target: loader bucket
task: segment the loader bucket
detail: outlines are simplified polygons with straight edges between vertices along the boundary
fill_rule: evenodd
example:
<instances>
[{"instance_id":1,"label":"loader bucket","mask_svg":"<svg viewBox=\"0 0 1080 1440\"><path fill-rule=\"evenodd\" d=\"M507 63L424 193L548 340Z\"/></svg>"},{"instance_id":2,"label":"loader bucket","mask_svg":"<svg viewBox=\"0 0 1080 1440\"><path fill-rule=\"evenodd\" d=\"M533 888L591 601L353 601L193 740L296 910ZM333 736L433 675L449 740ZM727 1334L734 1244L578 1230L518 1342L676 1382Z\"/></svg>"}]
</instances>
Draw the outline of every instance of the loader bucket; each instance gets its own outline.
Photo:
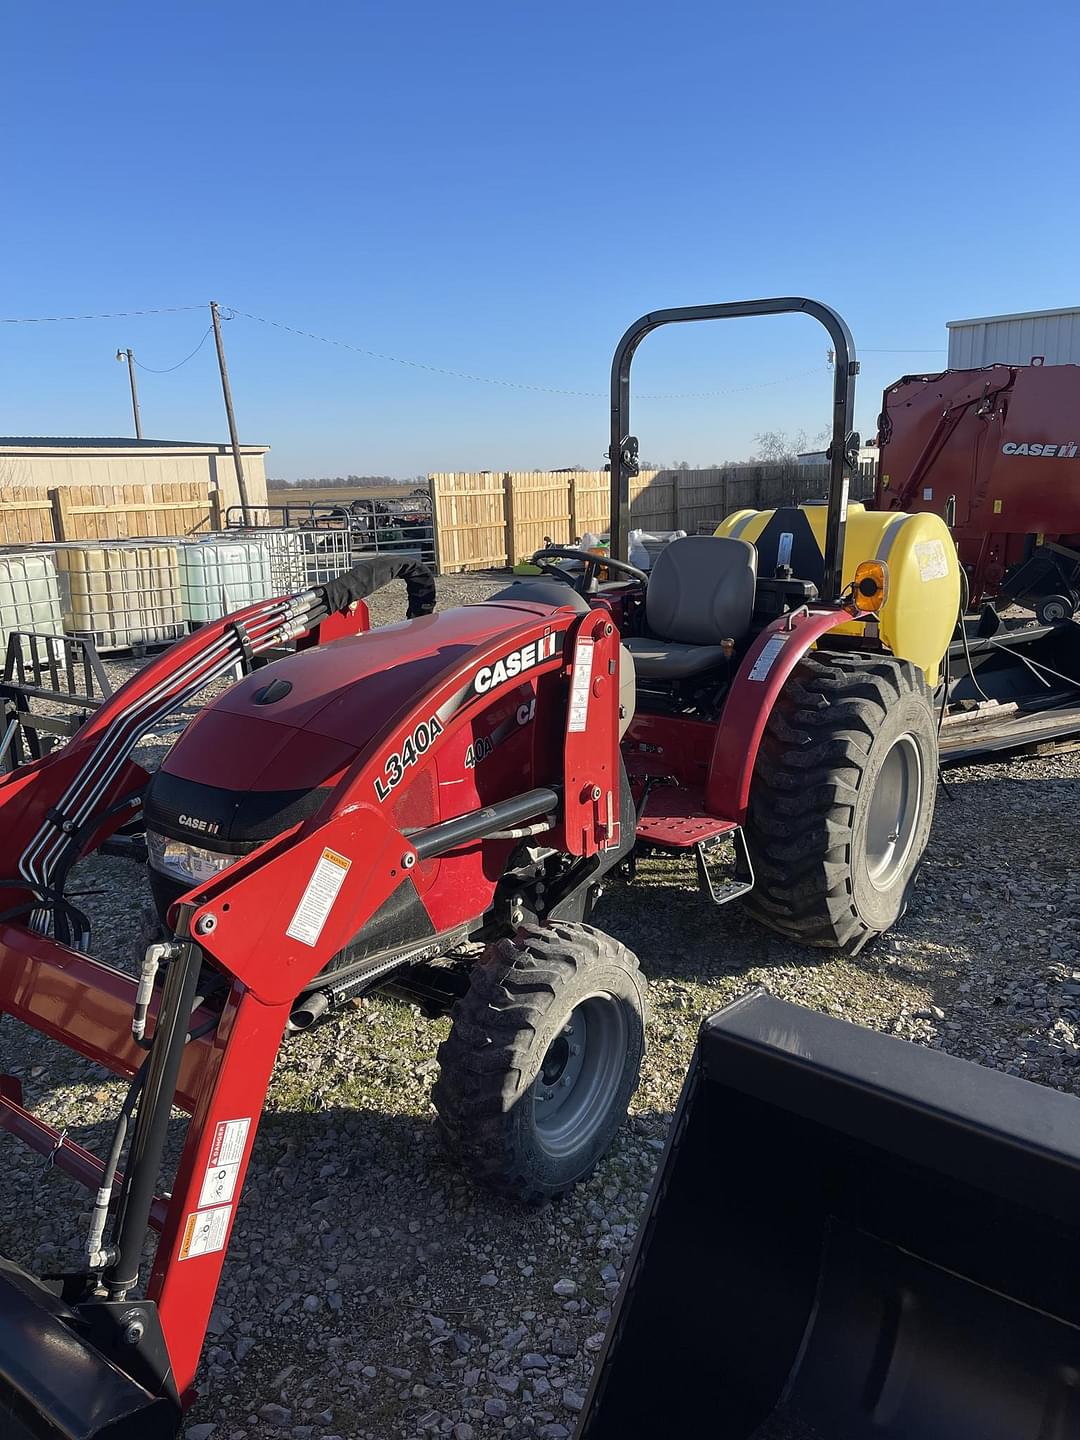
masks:
<instances>
[{"instance_id":1,"label":"loader bucket","mask_svg":"<svg viewBox=\"0 0 1080 1440\"><path fill-rule=\"evenodd\" d=\"M674 1436L704 1440L1068 1440L1080 1433L1080 1100L791 1005L758 991L712 1016L704 1026L579 1430L579 1440Z\"/></svg>"},{"instance_id":2,"label":"loader bucket","mask_svg":"<svg viewBox=\"0 0 1080 1440\"><path fill-rule=\"evenodd\" d=\"M0 1435L5 1440L171 1440L179 1434L180 1412L173 1399L150 1393L96 1344L95 1328L87 1314L69 1306L9 1260L0 1258ZM151 1312L145 1305L131 1310L139 1331L138 1346L156 1348Z\"/></svg>"}]
</instances>

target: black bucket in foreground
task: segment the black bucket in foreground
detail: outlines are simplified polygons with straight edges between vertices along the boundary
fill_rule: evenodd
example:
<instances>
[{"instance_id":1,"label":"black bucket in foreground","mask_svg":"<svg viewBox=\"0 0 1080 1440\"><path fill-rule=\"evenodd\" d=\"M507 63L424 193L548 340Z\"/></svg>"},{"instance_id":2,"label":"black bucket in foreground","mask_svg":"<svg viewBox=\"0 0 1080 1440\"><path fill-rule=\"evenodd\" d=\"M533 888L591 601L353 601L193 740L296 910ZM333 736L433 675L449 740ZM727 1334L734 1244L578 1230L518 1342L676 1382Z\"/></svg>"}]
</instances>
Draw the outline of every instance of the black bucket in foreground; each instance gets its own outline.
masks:
<instances>
[{"instance_id":1,"label":"black bucket in foreground","mask_svg":"<svg viewBox=\"0 0 1080 1440\"><path fill-rule=\"evenodd\" d=\"M180 1428L179 1408L168 1396L151 1393L105 1355L90 1337L92 1308L88 1311L67 1305L11 1261L0 1256L0 1437L4 1440L174 1440ZM160 1339L154 1311L146 1304L132 1302L131 1310L148 1326L142 1338L147 1349L156 1353Z\"/></svg>"},{"instance_id":2,"label":"black bucket in foreground","mask_svg":"<svg viewBox=\"0 0 1080 1440\"><path fill-rule=\"evenodd\" d=\"M794 1006L758 991L706 1020L579 1430L578 1440L677 1437L682 1440L1077 1440L1080 1425L1080 1100Z\"/></svg>"}]
</instances>

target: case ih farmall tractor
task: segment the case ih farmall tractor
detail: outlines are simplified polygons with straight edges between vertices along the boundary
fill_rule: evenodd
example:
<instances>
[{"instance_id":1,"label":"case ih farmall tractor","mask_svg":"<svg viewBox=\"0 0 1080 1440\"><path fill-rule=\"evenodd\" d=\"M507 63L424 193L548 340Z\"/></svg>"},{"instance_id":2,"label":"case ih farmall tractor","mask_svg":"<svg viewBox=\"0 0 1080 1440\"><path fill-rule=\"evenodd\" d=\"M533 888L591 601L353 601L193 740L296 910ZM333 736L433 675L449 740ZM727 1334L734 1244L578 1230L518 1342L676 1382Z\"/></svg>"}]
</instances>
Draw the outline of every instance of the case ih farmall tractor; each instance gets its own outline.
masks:
<instances>
[{"instance_id":1,"label":"case ih farmall tractor","mask_svg":"<svg viewBox=\"0 0 1080 1440\"><path fill-rule=\"evenodd\" d=\"M57 752L1 778L0 1009L125 1078L129 1087L106 1154L92 1155L25 1109L17 1078L0 1080L0 1124L95 1192L91 1222L67 1274L48 1284L0 1261L0 1411L7 1435L151 1440L174 1432L191 1387L275 1058L284 1036L383 986L453 1020L433 1097L450 1147L471 1172L502 1194L529 1201L557 1195L590 1171L623 1118L644 1047L645 987L633 955L588 922L603 879L635 845L696 856L705 893L719 903L741 896L765 924L804 944L856 951L901 915L931 826L938 736L930 696L958 607L956 558L940 519L881 516L852 543L846 500L856 362L847 326L824 304L780 299L656 312L630 328L614 356L612 400L612 557L567 570L582 554L549 547L536 558L549 574L509 585L486 602L434 615L430 575L411 562L369 559L335 582L207 624L140 670ZM648 577L627 563L628 491L638 452L628 425L630 361L642 337L665 323L792 312L823 323L836 354L828 507L775 511L755 534L690 537L669 545ZM103 845L138 859L140 830L164 932L134 977L89 955L88 923L65 889L74 862ZM152 778L131 757L140 736L238 662L251 672L200 711ZM395 574L408 580L411 619L369 633L363 597ZM192 1116L176 1174L160 1175L172 1108ZM146 1286L139 1267L147 1228L160 1235ZM257 655L294 639L297 653L255 670Z\"/></svg>"}]
</instances>

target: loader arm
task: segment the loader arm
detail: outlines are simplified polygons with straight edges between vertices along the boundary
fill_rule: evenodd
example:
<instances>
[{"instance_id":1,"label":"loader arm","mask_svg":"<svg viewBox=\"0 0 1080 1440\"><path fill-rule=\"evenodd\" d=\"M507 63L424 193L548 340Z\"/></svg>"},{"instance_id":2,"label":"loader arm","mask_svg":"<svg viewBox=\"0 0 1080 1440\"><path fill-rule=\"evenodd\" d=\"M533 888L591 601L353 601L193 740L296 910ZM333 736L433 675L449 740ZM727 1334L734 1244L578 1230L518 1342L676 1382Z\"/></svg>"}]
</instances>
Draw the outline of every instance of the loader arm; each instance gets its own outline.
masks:
<instances>
[{"instance_id":1,"label":"loader arm","mask_svg":"<svg viewBox=\"0 0 1080 1440\"><path fill-rule=\"evenodd\" d=\"M42 1341L58 1351L84 1341L89 1320L120 1337L89 1356L115 1379L118 1406L139 1399L122 1387L126 1376L143 1394L146 1415L161 1425L160 1399L177 1402L190 1393L273 1064L296 996L427 859L477 844L510 850L523 820L582 862L619 843L618 636L609 611L509 604L492 610L488 637L390 716L337 781L317 812L178 899L171 913L175 937L153 959L165 972L149 1003L147 1044L132 1036L141 983L12 917L0 929L0 1009L141 1086L125 1171L112 1179L113 1228L82 1283L67 1282L68 1309L54 1310L31 1276L18 1280L40 1301ZM132 746L167 701L174 706L244 650L309 633L328 613L322 594L250 610L197 632L128 682L67 748L0 783L0 814L18 814L3 834L9 864L24 862L25 910L48 904L67 866L114 828L145 774L129 760ZM466 733L500 686L512 692L527 661L530 675L562 687L564 719L555 763L532 789L472 812L441 814L437 825L400 829L388 802L421 756L431 758ZM0 1077L0 1124L98 1193L109 1174L103 1162L24 1109L17 1079ZM35 1395L4 1364L5 1335L0 1327L0 1415L6 1402L44 1416L59 1380L48 1371ZM157 1190L168 1118L174 1105L192 1115L176 1173L165 1193ZM139 1321L127 1320L147 1227L161 1233ZM474 919L488 904L493 883L456 897L463 918ZM348 608L360 597L349 587L331 600ZM84 1415L70 1435L101 1434ZM140 1428L135 1418L131 1436L173 1432Z\"/></svg>"}]
</instances>

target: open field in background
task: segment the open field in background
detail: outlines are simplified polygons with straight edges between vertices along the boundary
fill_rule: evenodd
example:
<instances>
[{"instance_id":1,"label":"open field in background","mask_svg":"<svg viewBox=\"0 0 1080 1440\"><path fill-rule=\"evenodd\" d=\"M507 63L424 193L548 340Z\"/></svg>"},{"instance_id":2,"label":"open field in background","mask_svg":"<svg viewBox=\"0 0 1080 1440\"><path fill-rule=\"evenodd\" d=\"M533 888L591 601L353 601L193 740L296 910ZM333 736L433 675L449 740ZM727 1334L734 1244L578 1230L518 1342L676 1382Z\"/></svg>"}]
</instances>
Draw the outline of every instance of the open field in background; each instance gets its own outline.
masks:
<instances>
[{"instance_id":1,"label":"open field in background","mask_svg":"<svg viewBox=\"0 0 1080 1440\"><path fill-rule=\"evenodd\" d=\"M272 484L268 485L268 500L271 505L290 503L347 503L354 499L394 499L407 497L420 485L419 481L382 485L330 487L277 487Z\"/></svg>"}]
</instances>

